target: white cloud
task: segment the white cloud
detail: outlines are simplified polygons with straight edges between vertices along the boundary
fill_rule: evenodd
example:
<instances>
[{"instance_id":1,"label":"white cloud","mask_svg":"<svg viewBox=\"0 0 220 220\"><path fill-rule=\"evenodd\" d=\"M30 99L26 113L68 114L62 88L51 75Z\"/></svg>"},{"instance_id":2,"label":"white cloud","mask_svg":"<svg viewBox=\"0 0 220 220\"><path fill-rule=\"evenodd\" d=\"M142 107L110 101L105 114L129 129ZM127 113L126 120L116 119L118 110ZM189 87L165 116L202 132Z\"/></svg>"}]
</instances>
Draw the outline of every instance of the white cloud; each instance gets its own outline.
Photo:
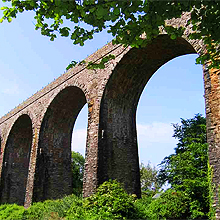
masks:
<instances>
[{"instance_id":1,"label":"white cloud","mask_svg":"<svg viewBox=\"0 0 220 220\"><path fill-rule=\"evenodd\" d=\"M140 162L147 164L149 160L155 166L160 163L163 159L165 157L173 153L174 153L174 149L176 146L177 140L172 137L173 135L173 130L172 125L168 123L154 122L151 124L138 124L137 127L138 144L139 156Z\"/></svg>"},{"instance_id":2,"label":"white cloud","mask_svg":"<svg viewBox=\"0 0 220 220\"><path fill-rule=\"evenodd\" d=\"M173 133L173 130L172 125L167 123L154 122L151 124L138 124L137 126L138 140L141 139L143 139L151 143L172 143L170 144L176 143L175 139L172 137Z\"/></svg>"},{"instance_id":3,"label":"white cloud","mask_svg":"<svg viewBox=\"0 0 220 220\"><path fill-rule=\"evenodd\" d=\"M71 148L73 151L81 153L84 157L85 156L86 140L87 133L87 129L74 129L73 132L72 139L72 143Z\"/></svg>"}]
</instances>

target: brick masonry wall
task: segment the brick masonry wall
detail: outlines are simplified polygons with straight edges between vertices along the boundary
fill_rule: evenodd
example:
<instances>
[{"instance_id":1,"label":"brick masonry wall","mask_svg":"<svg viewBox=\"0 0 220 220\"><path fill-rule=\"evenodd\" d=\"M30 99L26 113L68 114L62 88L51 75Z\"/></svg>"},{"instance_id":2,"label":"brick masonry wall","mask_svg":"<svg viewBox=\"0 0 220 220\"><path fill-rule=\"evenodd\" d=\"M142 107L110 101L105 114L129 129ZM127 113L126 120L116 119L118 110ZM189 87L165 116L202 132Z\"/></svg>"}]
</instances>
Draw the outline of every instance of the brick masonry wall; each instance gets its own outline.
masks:
<instances>
[{"instance_id":1,"label":"brick masonry wall","mask_svg":"<svg viewBox=\"0 0 220 220\"><path fill-rule=\"evenodd\" d=\"M206 65L205 67L204 65L204 75L205 93L206 109L207 131L207 141L209 145L209 162L213 169L213 182L215 186L214 195L214 206L216 209L216 218L218 219L220 218L219 199L220 171L219 159L220 157L220 149L219 151L220 145L220 84L219 80L220 70L214 69L209 70Z\"/></svg>"},{"instance_id":2,"label":"brick masonry wall","mask_svg":"<svg viewBox=\"0 0 220 220\"><path fill-rule=\"evenodd\" d=\"M139 98L147 82L157 69L171 59L184 54L197 53L205 49L202 41L189 41L187 35L191 32L190 27L186 29L184 37L171 40L161 29L161 35L145 48L137 49L108 44L87 58L86 61L94 61L107 54L114 54L116 59L109 61L104 70L88 70L85 64L77 66L66 73L38 92L0 119L0 146L1 150L0 161L1 189L0 193L1 201L14 202L10 195L14 194L14 186L3 187L7 181L12 182L16 177L16 172L22 172L21 185L15 188L21 190L20 199L14 201L27 207L34 201L39 201L50 198L58 198L72 192L71 185L70 155L72 130L77 116L84 104L88 104L88 124L86 150L86 157L83 194L87 196L91 195L99 184L110 178L115 178L122 182L129 193L134 193L140 196L140 181L136 127L136 109ZM219 115L219 71L215 70L208 71L204 66L204 76L207 122L207 132L210 162L214 169L214 181L217 187L220 181L219 172L220 167L218 162L219 146L219 128L220 124ZM172 19L166 23L175 26L185 26L190 14L183 14L182 19ZM22 142L20 135L24 132L28 138L23 155L17 152ZM21 127L20 121L25 118L30 122L26 131L16 132ZM4 168L5 162L12 164L10 169ZM19 164L15 170L13 167L13 163ZM25 170L21 168L22 164L29 168ZM217 194L215 194L215 206L217 203ZM13 160L10 160L10 155L14 155Z\"/></svg>"},{"instance_id":3,"label":"brick masonry wall","mask_svg":"<svg viewBox=\"0 0 220 220\"><path fill-rule=\"evenodd\" d=\"M12 127L21 116L28 115L32 123L32 142L28 172L27 182L25 191L25 207L29 206L32 201L33 191L35 194L34 200L38 201L48 198L57 198L71 193L71 189L70 172L63 176L64 167L59 165L70 162L70 148L71 150L70 138L76 117L85 103L89 105L88 120L88 128L86 152L86 156L87 160L85 165L86 171L85 178L85 190L89 196L94 191L97 185L97 149L99 118L99 108L100 102L105 85L112 70L116 64L117 60L110 62L105 70L88 70L85 65L79 65L72 69L38 92L0 119L0 131L1 145L0 170L2 171L2 164L8 159L5 155L5 148L8 144L8 140L9 136L15 136ZM108 52L112 52L118 57L122 56L121 52L124 52L124 48L109 44L87 58L87 61L95 60L101 57ZM56 120L60 117L69 116L71 115L72 119L68 121L64 119L65 123L61 124L62 119ZM35 175L35 169L37 174L41 172L44 173L43 176ZM59 160L66 155L62 162ZM48 191L45 196L44 191ZM49 161L46 159L49 155ZM5 171L0 173L4 175ZM34 191L34 182L36 188ZM35 196L39 193L39 197Z\"/></svg>"}]
</instances>

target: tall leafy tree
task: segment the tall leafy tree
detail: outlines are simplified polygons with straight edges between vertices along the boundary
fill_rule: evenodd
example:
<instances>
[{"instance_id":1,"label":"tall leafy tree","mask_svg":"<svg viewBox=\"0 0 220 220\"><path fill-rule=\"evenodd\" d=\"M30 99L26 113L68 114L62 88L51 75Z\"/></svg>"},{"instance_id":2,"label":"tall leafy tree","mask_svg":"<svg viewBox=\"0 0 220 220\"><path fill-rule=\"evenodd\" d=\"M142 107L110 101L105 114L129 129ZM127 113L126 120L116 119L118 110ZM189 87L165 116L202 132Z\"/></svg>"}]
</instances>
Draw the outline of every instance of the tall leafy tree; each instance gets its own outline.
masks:
<instances>
[{"instance_id":1,"label":"tall leafy tree","mask_svg":"<svg viewBox=\"0 0 220 220\"><path fill-rule=\"evenodd\" d=\"M41 30L42 35L49 36L52 41L59 35L64 37L68 37L76 44L83 46L85 41L93 38L96 33L100 33L105 29L116 38L114 42L118 44L129 45L133 47L144 47L153 39L158 36L161 28L165 30L173 40L177 37L182 36L184 28L172 27L165 22L167 19L180 18L183 12L190 12L191 16L186 25L192 28L193 32L189 34L189 38L194 39L202 39L206 45L207 50L203 52L197 60L198 63L204 64L206 60L211 60L212 67L219 68L220 64L219 56L220 32L219 26L220 20L220 2L217 0L208 1L200 0L191 1L193 0L165 0L161 1L147 0L56 0L1 0L7 3L2 9L3 11L3 16L0 21L6 20L9 22L19 14L25 11L34 11L36 21L35 28ZM102 68L107 58L100 63ZM140 37L146 32L146 38ZM108 59L113 59L110 55ZM72 65L76 64L73 61Z\"/></svg>"},{"instance_id":2,"label":"tall leafy tree","mask_svg":"<svg viewBox=\"0 0 220 220\"><path fill-rule=\"evenodd\" d=\"M156 167L151 165L149 161L147 165L146 165L142 163L140 165L140 180L141 184L142 196L146 194L149 195L153 196L154 195L160 190L161 186L161 185L158 180L157 175L158 175L158 171Z\"/></svg>"},{"instance_id":3,"label":"tall leafy tree","mask_svg":"<svg viewBox=\"0 0 220 220\"><path fill-rule=\"evenodd\" d=\"M208 147L206 141L206 120L201 115L197 114L194 118L190 119L181 119L181 124L174 124L174 137L178 139L178 143L175 149L175 153L169 156L164 158L160 165L160 169L158 177L162 183L168 182L174 190L184 192L184 194L188 196L190 200L190 207L191 217L199 217L206 218L208 215L210 206L208 170Z\"/></svg>"},{"instance_id":4,"label":"tall leafy tree","mask_svg":"<svg viewBox=\"0 0 220 220\"><path fill-rule=\"evenodd\" d=\"M77 195L81 195L82 194L83 182L84 165L85 161L84 157L78 152L76 152L72 151L72 161L71 161L73 177L73 183L72 181L73 187L73 193Z\"/></svg>"}]
</instances>

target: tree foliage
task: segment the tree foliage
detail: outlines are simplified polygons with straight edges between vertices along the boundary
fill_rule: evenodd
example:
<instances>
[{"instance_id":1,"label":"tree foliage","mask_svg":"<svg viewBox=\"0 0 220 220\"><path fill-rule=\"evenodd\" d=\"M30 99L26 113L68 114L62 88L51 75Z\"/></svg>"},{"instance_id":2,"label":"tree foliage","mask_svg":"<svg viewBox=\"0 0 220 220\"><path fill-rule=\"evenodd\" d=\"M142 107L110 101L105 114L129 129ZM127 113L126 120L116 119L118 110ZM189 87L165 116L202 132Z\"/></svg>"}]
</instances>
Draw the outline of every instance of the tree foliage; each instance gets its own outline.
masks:
<instances>
[{"instance_id":1,"label":"tree foliage","mask_svg":"<svg viewBox=\"0 0 220 220\"><path fill-rule=\"evenodd\" d=\"M144 203L145 208L143 211L145 219L152 219L156 220L165 219L189 219L189 203L190 201L188 197L184 193L179 191L177 193L176 191L172 189L168 189L158 198L157 199L153 199L150 204L146 207ZM142 201L138 202L141 203Z\"/></svg>"},{"instance_id":2,"label":"tree foliage","mask_svg":"<svg viewBox=\"0 0 220 220\"><path fill-rule=\"evenodd\" d=\"M73 193L77 195L80 195L82 192L83 184L83 180L84 166L85 160L83 156L80 153L72 151L72 159L71 163L73 176Z\"/></svg>"},{"instance_id":3,"label":"tree foliage","mask_svg":"<svg viewBox=\"0 0 220 220\"><path fill-rule=\"evenodd\" d=\"M157 175L158 175L158 171L154 165L153 168L149 162L147 165L145 165L142 163L141 162L140 169L140 180L141 184L142 196L146 194L154 195L160 190L161 186L161 185L158 180Z\"/></svg>"},{"instance_id":4,"label":"tree foliage","mask_svg":"<svg viewBox=\"0 0 220 220\"><path fill-rule=\"evenodd\" d=\"M207 61L211 61L211 67L219 68L220 64L219 56L220 32L219 26L220 20L220 2L216 0L209 1L199 0L194 1L190 0L163 1L145 0L127 0L125 1L119 0L45 0L3 0L3 2L11 3L1 8L3 11L3 16L0 21L6 20L9 22L19 14L25 11L34 11L36 23L35 28L41 30L41 34L49 36L52 41L59 35L64 37L68 37L76 44L83 46L85 41L93 38L96 33L100 33L105 29L116 38L112 41L118 44L129 45L133 47L144 47L153 39L158 36L161 27L170 35L171 40L183 35L184 28L175 28L170 26L165 23L166 19L180 18L183 12L191 12L191 17L188 21L187 25L192 27L194 32L189 35L189 39L202 39L206 45L207 50L203 52L197 60L197 63L203 64ZM140 37L146 32L146 38ZM72 62L69 67L73 66L76 62ZM100 67L103 68L103 61Z\"/></svg>"},{"instance_id":5,"label":"tree foliage","mask_svg":"<svg viewBox=\"0 0 220 220\"><path fill-rule=\"evenodd\" d=\"M135 209L134 202L136 195L128 195L127 193L120 183L115 180L110 180L103 183L103 184L99 186L95 194L85 199L84 202L83 206L84 208L88 213L92 211L91 217L92 216L96 215L91 219L135 219L137 218Z\"/></svg>"},{"instance_id":6,"label":"tree foliage","mask_svg":"<svg viewBox=\"0 0 220 220\"><path fill-rule=\"evenodd\" d=\"M176 151L184 151L187 146L193 143L207 144L206 129L206 119L199 114L196 114L194 118L190 119L186 119L181 118L181 124L173 124L174 129L174 133L173 137L177 139L178 139L178 141Z\"/></svg>"},{"instance_id":7,"label":"tree foliage","mask_svg":"<svg viewBox=\"0 0 220 220\"><path fill-rule=\"evenodd\" d=\"M181 124L174 124L174 137L178 139L178 143L175 149L175 153L165 158L160 164L161 168L159 172L159 178L162 183L168 181L168 182L174 190L182 192L189 197L190 201L190 206L191 218L196 218L201 217L205 218L208 216L210 205L209 186L210 182L208 178L209 174L208 159L208 146L206 142L206 130L205 119L201 115L197 114L194 118L185 120L181 118Z\"/></svg>"}]
</instances>

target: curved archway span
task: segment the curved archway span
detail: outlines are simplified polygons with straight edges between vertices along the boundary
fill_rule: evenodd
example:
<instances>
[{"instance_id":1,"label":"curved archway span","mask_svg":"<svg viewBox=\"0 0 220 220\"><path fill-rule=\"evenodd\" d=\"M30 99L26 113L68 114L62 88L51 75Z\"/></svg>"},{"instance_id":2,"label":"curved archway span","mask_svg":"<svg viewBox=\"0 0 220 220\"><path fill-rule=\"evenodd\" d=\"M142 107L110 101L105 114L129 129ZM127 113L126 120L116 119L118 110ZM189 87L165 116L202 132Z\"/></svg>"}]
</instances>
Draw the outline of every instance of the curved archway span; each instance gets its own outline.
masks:
<instances>
[{"instance_id":1,"label":"curved archway span","mask_svg":"<svg viewBox=\"0 0 220 220\"><path fill-rule=\"evenodd\" d=\"M136 120L136 112L138 101L143 90L148 81L158 68L170 60L181 55L196 53L192 45L182 38L178 38L172 41L168 35L161 35L155 39L145 48L138 49L134 48L127 52L114 69L107 84L102 98L100 111L99 140L98 182L99 184L108 179L117 179L122 182L129 193L134 193L139 197L141 196L138 152L137 143Z\"/></svg>"},{"instance_id":2,"label":"curved archway span","mask_svg":"<svg viewBox=\"0 0 220 220\"><path fill-rule=\"evenodd\" d=\"M86 98L82 90L77 87L71 86L62 90L52 101L46 112L41 125L38 148L37 157L35 177L34 183L33 200L34 202L41 201L48 199L56 199L72 193L72 182L71 159L71 142L73 126L78 115L81 110L86 103Z\"/></svg>"},{"instance_id":3,"label":"curved archway span","mask_svg":"<svg viewBox=\"0 0 220 220\"><path fill-rule=\"evenodd\" d=\"M29 116L25 114L19 117L14 124L9 134L6 144L3 162L1 180L0 195L1 203L15 203L19 205L23 205L24 204L26 188L28 173L29 164L33 133L32 128L32 122Z\"/></svg>"}]
</instances>

